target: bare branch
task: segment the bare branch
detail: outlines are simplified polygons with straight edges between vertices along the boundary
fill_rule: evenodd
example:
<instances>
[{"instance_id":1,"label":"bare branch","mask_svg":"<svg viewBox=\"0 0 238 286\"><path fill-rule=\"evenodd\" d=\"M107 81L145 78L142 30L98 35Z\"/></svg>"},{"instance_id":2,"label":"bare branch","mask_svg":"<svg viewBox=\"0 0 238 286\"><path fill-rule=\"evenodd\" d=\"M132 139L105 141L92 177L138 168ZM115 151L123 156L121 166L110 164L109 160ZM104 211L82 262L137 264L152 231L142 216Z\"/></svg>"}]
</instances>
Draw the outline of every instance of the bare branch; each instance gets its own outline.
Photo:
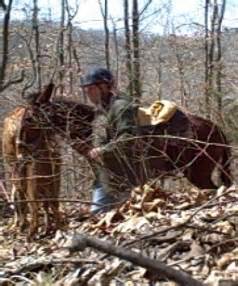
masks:
<instances>
[{"instance_id":1,"label":"bare branch","mask_svg":"<svg viewBox=\"0 0 238 286\"><path fill-rule=\"evenodd\" d=\"M152 2L154 0L148 0L148 1L139 13L139 17L145 12Z\"/></svg>"},{"instance_id":2,"label":"bare branch","mask_svg":"<svg viewBox=\"0 0 238 286\"><path fill-rule=\"evenodd\" d=\"M0 0L0 6L5 12L7 9L7 7L4 1L5 0Z\"/></svg>"},{"instance_id":3,"label":"bare branch","mask_svg":"<svg viewBox=\"0 0 238 286\"><path fill-rule=\"evenodd\" d=\"M102 16L103 16L104 27L105 37L105 55L106 65L109 70L110 68L110 59L109 42L109 36L108 19L108 0L104 0L104 9L102 3L100 0L99 0L99 4Z\"/></svg>"},{"instance_id":4,"label":"bare branch","mask_svg":"<svg viewBox=\"0 0 238 286\"><path fill-rule=\"evenodd\" d=\"M11 85L19 83L23 81L25 76L24 70L22 70L19 76L9 80L10 81L5 82L1 87L0 85L0 92L4 90L10 86Z\"/></svg>"}]
</instances>

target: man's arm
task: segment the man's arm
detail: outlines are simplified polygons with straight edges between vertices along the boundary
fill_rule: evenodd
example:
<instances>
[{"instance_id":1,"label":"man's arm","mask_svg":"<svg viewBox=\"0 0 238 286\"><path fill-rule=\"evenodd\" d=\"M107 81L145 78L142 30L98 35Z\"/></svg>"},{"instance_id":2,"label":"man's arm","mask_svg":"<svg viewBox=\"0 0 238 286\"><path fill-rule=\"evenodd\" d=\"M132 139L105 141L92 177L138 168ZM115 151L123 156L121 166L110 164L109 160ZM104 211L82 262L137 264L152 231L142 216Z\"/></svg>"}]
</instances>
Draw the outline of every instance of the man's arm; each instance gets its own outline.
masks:
<instances>
[{"instance_id":1,"label":"man's arm","mask_svg":"<svg viewBox=\"0 0 238 286\"><path fill-rule=\"evenodd\" d=\"M129 101L124 99L120 99L115 102L111 108L109 115L109 123L113 129L113 138L111 138L111 142L103 146L103 152L111 152L116 147L120 147L118 146L122 144L121 143L125 145L128 141L128 139L132 137L134 135L136 135L136 120L135 116L136 112L135 113L136 107L131 100Z\"/></svg>"}]
</instances>

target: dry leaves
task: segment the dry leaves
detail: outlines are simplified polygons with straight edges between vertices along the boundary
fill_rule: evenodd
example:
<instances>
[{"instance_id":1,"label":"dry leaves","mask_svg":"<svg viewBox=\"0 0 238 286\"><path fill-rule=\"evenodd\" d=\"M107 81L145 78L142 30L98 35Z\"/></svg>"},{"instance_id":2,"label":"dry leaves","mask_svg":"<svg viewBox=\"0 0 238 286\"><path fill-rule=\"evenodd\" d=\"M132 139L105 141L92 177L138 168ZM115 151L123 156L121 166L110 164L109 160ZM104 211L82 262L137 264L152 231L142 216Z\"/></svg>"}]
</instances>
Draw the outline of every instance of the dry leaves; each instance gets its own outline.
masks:
<instances>
[{"instance_id":1,"label":"dry leaves","mask_svg":"<svg viewBox=\"0 0 238 286\"><path fill-rule=\"evenodd\" d=\"M235 188L229 190L219 189L219 193L208 191L200 191L193 188L188 191L180 190L163 190L145 185L143 190L138 188L132 191L131 199L118 209L96 216L89 216L81 222L77 221L80 216L72 205L72 214L69 221L71 229L66 232L58 231L53 239L44 238L34 243L28 244L24 241L24 236L20 236L13 232L8 232L7 224L9 220L2 221L0 228L0 260L2 264L0 268L0 282L9 280L16 282L28 281L26 283L37 285L149 285L149 279L154 279L145 269L132 265L125 261L110 257L104 257L101 253L88 249L72 255L65 248L65 242L74 232L87 233L110 241L117 245L128 247L141 254L160 260L173 267L187 271L195 278L208 283L215 283L207 285L234 285L229 283L237 282L238 265L238 240L236 236L238 225L238 209L237 204L238 194ZM161 276L161 281L153 285L175 285L174 283L166 281Z\"/></svg>"}]
</instances>

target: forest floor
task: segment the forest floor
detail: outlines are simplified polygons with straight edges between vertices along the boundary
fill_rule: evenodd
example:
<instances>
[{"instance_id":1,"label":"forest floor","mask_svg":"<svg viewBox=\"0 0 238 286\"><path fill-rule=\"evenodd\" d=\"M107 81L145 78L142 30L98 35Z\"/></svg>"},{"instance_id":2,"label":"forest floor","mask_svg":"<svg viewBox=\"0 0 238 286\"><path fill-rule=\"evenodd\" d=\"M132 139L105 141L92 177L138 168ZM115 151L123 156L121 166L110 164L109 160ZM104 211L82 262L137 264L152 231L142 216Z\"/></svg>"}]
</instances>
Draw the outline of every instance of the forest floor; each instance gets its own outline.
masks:
<instances>
[{"instance_id":1,"label":"forest floor","mask_svg":"<svg viewBox=\"0 0 238 286\"><path fill-rule=\"evenodd\" d=\"M33 242L26 242L26 235L18 233L16 229L10 229L12 218L3 213L0 225L0 285L124 285L128 286L139 285L177 285L175 282L160 274L151 272L150 267L145 268L130 262L111 255L107 250L101 252L96 247L88 247L81 251L71 251L68 247L69 243L76 234L83 234L92 239L98 238L104 242L110 242L116 249L120 246L124 249L151 259L156 263L162 262L174 269L184 271L196 279L207 285L237 285L238 277L238 191L235 185L228 189L222 187L215 191L200 191L194 188L186 189L163 190L158 188L153 189L147 185L142 189L134 189L130 199L119 208L106 213L95 216L88 215L86 208L79 208L74 204L65 204L64 209L68 222L67 227L64 231L58 230L53 237L46 237L37 239Z\"/></svg>"}]
</instances>

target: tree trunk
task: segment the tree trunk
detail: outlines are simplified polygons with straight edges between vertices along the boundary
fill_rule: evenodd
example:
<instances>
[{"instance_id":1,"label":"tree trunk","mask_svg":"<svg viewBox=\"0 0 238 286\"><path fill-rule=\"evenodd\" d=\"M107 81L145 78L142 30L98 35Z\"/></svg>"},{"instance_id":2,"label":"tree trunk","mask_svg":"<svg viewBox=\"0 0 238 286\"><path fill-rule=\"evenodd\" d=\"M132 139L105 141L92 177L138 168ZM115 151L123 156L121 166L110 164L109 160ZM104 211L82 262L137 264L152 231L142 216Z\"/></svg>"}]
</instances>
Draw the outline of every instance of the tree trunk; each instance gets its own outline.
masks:
<instances>
[{"instance_id":1,"label":"tree trunk","mask_svg":"<svg viewBox=\"0 0 238 286\"><path fill-rule=\"evenodd\" d=\"M216 77L217 93L218 113L221 114L222 112L222 71L223 67L222 62L222 56L221 37L222 36L221 29L222 23L224 16L226 4L226 0L223 0L222 3L221 9L218 18L218 22L216 35L217 47L217 56L216 60L217 72Z\"/></svg>"},{"instance_id":2,"label":"tree trunk","mask_svg":"<svg viewBox=\"0 0 238 286\"><path fill-rule=\"evenodd\" d=\"M1 2L1 6L4 11L3 27L2 32L2 50L1 54L2 56L0 68L0 90L1 92L4 88L4 84L6 73L6 69L8 61L8 57L9 39L9 30L10 16L12 5L13 0L9 0L9 2L7 6L2 0Z\"/></svg>"},{"instance_id":3,"label":"tree trunk","mask_svg":"<svg viewBox=\"0 0 238 286\"><path fill-rule=\"evenodd\" d=\"M65 0L61 0L61 17L60 28L59 45L59 51L58 49L59 57L59 61L60 69L59 74L60 88L60 92L61 96L63 93L64 87L63 89L64 71L64 36L65 12Z\"/></svg>"},{"instance_id":4,"label":"tree trunk","mask_svg":"<svg viewBox=\"0 0 238 286\"><path fill-rule=\"evenodd\" d=\"M40 52L40 38L38 20L38 9L39 11L38 4L38 0L34 0L33 3L33 8L32 25L32 29L34 34L35 42L35 60L36 74L37 88L40 92L42 84L41 75L41 65L40 61L41 57Z\"/></svg>"},{"instance_id":5,"label":"tree trunk","mask_svg":"<svg viewBox=\"0 0 238 286\"><path fill-rule=\"evenodd\" d=\"M104 26L105 40L104 44L105 48L105 56L106 66L109 71L110 69L110 56L109 41L110 37L108 25L108 0L104 0L104 8L101 1L99 0L99 2L101 13L103 18Z\"/></svg>"},{"instance_id":6,"label":"tree trunk","mask_svg":"<svg viewBox=\"0 0 238 286\"><path fill-rule=\"evenodd\" d=\"M117 33L117 28L115 23L112 18L113 28L113 38L115 50L116 64L116 70L115 74L116 84L117 87L118 81L119 65L119 47Z\"/></svg>"},{"instance_id":7,"label":"tree trunk","mask_svg":"<svg viewBox=\"0 0 238 286\"><path fill-rule=\"evenodd\" d=\"M133 43L133 82L134 92L134 96L139 97L141 96L141 90L140 71L140 55L139 36L139 19L138 4L138 0L133 0L132 23L133 21L132 27L133 37L132 35Z\"/></svg>"},{"instance_id":8,"label":"tree trunk","mask_svg":"<svg viewBox=\"0 0 238 286\"><path fill-rule=\"evenodd\" d=\"M71 16L69 4L67 0L66 1L66 8L68 21L67 24L67 48L68 60L67 65L69 72L69 93L72 94L73 92L73 66L72 64L73 48L72 34L73 30L72 19L73 17Z\"/></svg>"},{"instance_id":9,"label":"tree trunk","mask_svg":"<svg viewBox=\"0 0 238 286\"><path fill-rule=\"evenodd\" d=\"M205 53L205 103L206 117L209 118L210 114L210 105L209 80L209 29L208 22L209 10L209 6L210 0L205 0L205 40L205 47L204 45Z\"/></svg>"},{"instance_id":10,"label":"tree trunk","mask_svg":"<svg viewBox=\"0 0 238 286\"><path fill-rule=\"evenodd\" d=\"M205 88L205 92L206 114L207 118L219 120L222 110L222 60L221 37L221 28L225 10L226 0L223 0L220 8L217 0L213 0L211 4L211 0L206 0L205 11ZM209 25L208 21L209 11L209 4L212 8L212 15L210 23L211 27L210 36L209 33ZM210 107L213 106L213 109Z\"/></svg>"},{"instance_id":11,"label":"tree trunk","mask_svg":"<svg viewBox=\"0 0 238 286\"><path fill-rule=\"evenodd\" d=\"M125 36L125 41L126 59L126 65L129 83L128 86L128 90L130 95L133 96L133 78L132 73L133 75L132 66L132 60L131 41L131 37L129 23L129 9L128 0L124 0L124 18Z\"/></svg>"},{"instance_id":12,"label":"tree trunk","mask_svg":"<svg viewBox=\"0 0 238 286\"><path fill-rule=\"evenodd\" d=\"M211 26L210 43L208 59L209 61L209 72L208 85L208 89L210 101L210 111L208 115L208 118L212 119L214 116L215 112L214 107L212 109L211 106L214 106L214 98L215 90L214 81L215 75L214 71L215 61L214 62L215 54L215 40L216 34L215 36L216 26L216 21L217 17L218 9L217 5L214 5L213 10L211 21Z\"/></svg>"}]
</instances>

